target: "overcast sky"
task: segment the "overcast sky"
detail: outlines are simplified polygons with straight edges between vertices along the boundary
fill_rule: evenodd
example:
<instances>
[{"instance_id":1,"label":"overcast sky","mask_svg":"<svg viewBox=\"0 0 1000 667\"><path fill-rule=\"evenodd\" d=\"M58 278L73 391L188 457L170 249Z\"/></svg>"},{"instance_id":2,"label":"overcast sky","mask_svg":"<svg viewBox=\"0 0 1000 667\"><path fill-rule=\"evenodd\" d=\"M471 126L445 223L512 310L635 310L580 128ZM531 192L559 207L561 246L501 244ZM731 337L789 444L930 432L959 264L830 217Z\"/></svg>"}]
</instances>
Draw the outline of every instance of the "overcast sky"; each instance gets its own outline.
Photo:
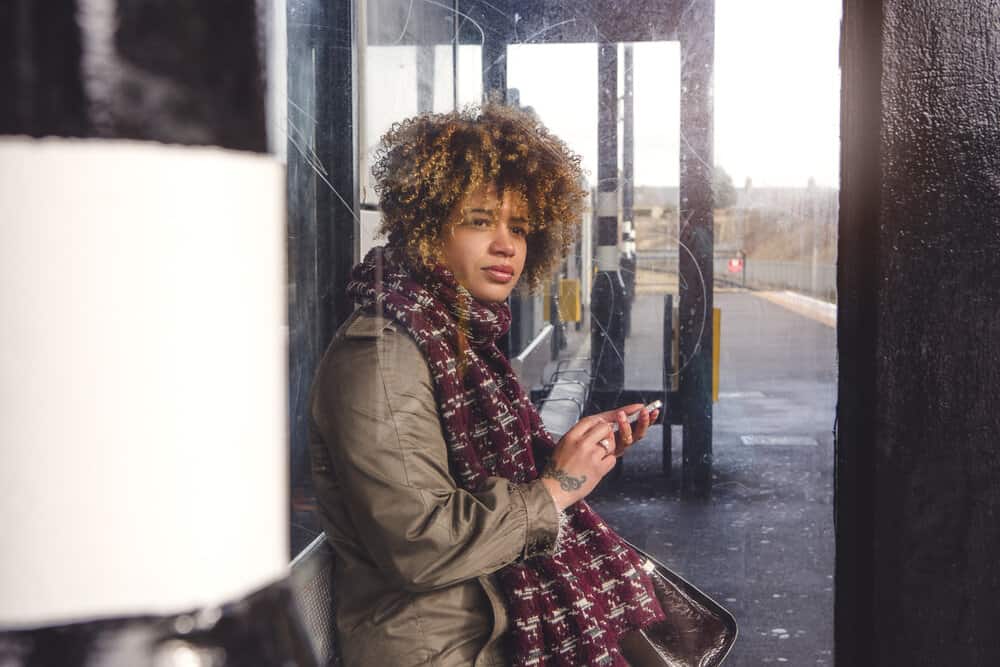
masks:
<instances>
[{"instance_id":1,"label":"overcast sky","mask_svg":"<svg viewBox=\"0 0 1000 667\"><path fill-rule=\"evenodd\" d=\"M840 6L839 0L716 0L715 109L715 162L729 172L738 187L749 177L756 186L804 186L813 177L819 185L838 186L840 75L838 65ZM533 107L547 125L581 155L592 180L596 180L597 48L594 44L515 45L508 48L508 86L519 89L522 103ZM638 185L677 185L679 153L679 49L677 43L639 43L634 46L636 164L635 177ZM390 123L416 112L415 52L412 47L373 47L368 50L365 83L367 135L376 138ZM478 46L461 48L459 60L458 95L460 103L476 101L480 95ZM452 108L451 48L444 46L436 49L434 110Z\"/></svg>"}]
</instances>

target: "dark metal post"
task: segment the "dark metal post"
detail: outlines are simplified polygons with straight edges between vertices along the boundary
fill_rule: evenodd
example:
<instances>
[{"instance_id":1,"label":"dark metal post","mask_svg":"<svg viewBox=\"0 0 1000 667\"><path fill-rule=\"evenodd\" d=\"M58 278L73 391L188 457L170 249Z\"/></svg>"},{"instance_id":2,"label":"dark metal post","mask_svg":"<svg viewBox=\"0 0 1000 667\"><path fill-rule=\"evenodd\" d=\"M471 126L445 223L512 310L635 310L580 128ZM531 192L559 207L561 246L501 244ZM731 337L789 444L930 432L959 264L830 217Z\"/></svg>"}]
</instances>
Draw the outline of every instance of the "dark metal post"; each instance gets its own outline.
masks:
<instances>
[{"instance_id":1,"label":"dark metal post","mask_svg":"<svg viewBox=\"0 0 1000 667\"><path fill-rule=\"evenodd\" d=\"M624 221L633 221L634 211L634 97L633 48L632 44L625 44L624 49L624 99L623 140L623 194L622 198L623 217Z\"/></svg>"},{"instance_id":2,"label":"dark metal post","mask_svg":"<svg viewBox=\"0 0 1000 667\"><path fill-rule=\"evenodd\" d=\"M877 627L878 599L899 599L895 581L879 584L876 504L884 492L876 453L883 447L883 424L877 408L882 397L879 354L880 323L887 313L881 300L886 293L882 265L899 254L888 255L880 231L884 177L882 172L883 94L884 31L883 2L850 1L845 3L841 57L843 84L841 96L841 152L837 274L838 308L837 320L838 394L835 427L835 505L836 529L834 637L835 662L839 665L863 664L872 660L872 651L879 645ZM914 301L910 307L924 317L927 304ZM912 102L902 95L894 104ZM907 58L912 58L921 51L907 51ZM898 458L910 465L908 453ZM946 481L937 474L926 479ZM941 535L941 528L925 535ZM937 81L947 80L931 72ZM912 94L924 92L915 86ZM969 618L964 611L955 616ZM949 448L948 459L956 457ZM891 570L898 571L900 561Z\"/></svg>"},{"instance_id":3,"label":"dark metal post","mask_svg":"<svg viewBox=\"0 0 1000 667\"><path fill-rule=\"evenodd\" d=\"M9 135L86 137L98 135L92 111L93 105L88 102L82 66L82 42L88 30L78 20L76 3L70 0L56 0L45 3L5 3L0 9L0 84L6 96L0 107L0 134Z\"/></svg>"},{"instance_id":4,"label":"dark metal post","mask_svg":"<svg viewBox=\"0 0 1000 667\"><path fill-rule=\"evenodd\" d=\"M195 10L188 4L107 2L93 8L71 0L54 0L46 3L10 2L0 4L0 84L5 96L0 108L0 135L14 135L130 139L181 145L205 145L261 153L267 151L265 80L258 11L253 2L206 3ZM158 44L156 57L149 56L152 43ZM219 38L219 26L226 26L225 37Z\"/></svg>"},{"instance_id":5,"label":"dark metal post","mask_svg":"<svg viewBox=\"0 0 1000 667\"><path fill-rule=\"evenodd\" d=\"M434 91L435 50L434 45L421 44L416 47L417 102L417 107L419 114L433 111Z\"/></svg>"},{"instance_id":6,"label":"dark metal post","mask_svg":"<svg viewBox=\"0 0 1000 667\"><path fill-rule=\"evenodd\" d=\"M550 353L550 360L557 360L559 352L565 345L563 338L564 334L563 325L560 312L560 295L559 291L560 279L558 274L552 277L550 284L550 295L549 302L550 314L549 323L553 327L551 339Z\"/></svg>"},{"instance_id":7,"label":"dark metal post","mask_svg":"<svg viewBox=\"0 0 1000 667\"><path fill-rule=\"evenodd\" d=\"M624 329L626 338L630 333L632 309L635 298L636 272L637 268L636 245L636 235L634 215L634 141L633 46L627 43L624 47L624 101L623 136L622 199L623 219L626 229L630 230L630 236L623 244L621 262L621 272L626 287L627 301L625 312Z\"/></svg>"},{"instance_id":8,"label":"dark metal post","mask_svg":"<svg viewBox=\"0 0 1000 667\"><path fill-rule=\"evenodd\" d=\"M598 59L598 179L596 213L596 261L598 270L592 290L591 303L591 346L592 388L599 391L620 390L624 384L624 338L625 288L619 269L618 225L617 106L617 44L600 44ZM612 406L601 405L602 410Z\"/></svg>"},{"instance_id":9,"label":"dark metal post","mask_svg":"<svg viewBox=\"0 0 1000 667\"><path fill-rule=\"evenodd\" d=\"M503 37L494 30L485 32L481 56L483 101L505 101L507 92L507 68L506 53L507 45ZM523 297L514 291L508 299L512 317L512 324L507 336L498 341L499 346L508 358L515 356L520 352L524 342L520 333L521 320L526 310ZM457 70L452 76L457 77Z\"/></svg>"},{"instance_id":10,"label":"dark metal post","mask_svg":"<svg viewBox=\"0 0 1000 667\"><path fill-rule=\"evenodd\" d=\"M675 371L673 364L673 294L664 294L663 331L663 381L664 403L666 409L670 406L669 396L672 388L672 382ZM672 471L672 415L665 409L662 421L662 470L665 477L670 478Z\"/></svg>"},{"instance_id":11,"label":"dark metal post","mask_svg":"<svg viewBox=\"0 0 1000 667\"><path fill-rule=\"evenodd\" d=\"M495 34L487 33L482 46L482 85L484 101L498 94L500 100L504 101L507 88L507 65L506 58L507 44Z\"/></svg>"},{"instance_id":12,"label":"dark metal post","mask_svg":"<svg viewBox=\"0 0 1000 667\"><path fill-rule=\"evenodd\" d=\"M710 493L712 482L712 411L713 271L714 224L712 206L713 134L712 76L714 59L714 1L693 3L684 14L680 28L681 44L681 131L686 140L681 145L680 196L680 255L679 259L680 299L679 309L680 389L683 418L683 493L687 496L707 497Z\"/></svg>"},{"instance_id":13,"label":"dark metal post","mask_svg":"<svg viewBox=\"0 0 1000 667\"><path fill-rule=\"evenodd\" d=\"M313 218L299 223L313 225L317 241L316 272L319 277L314 288L319 298L320 350L331 339L334 331L352 313L353 305L345 290L354 263L357 232L354 121L352 1L336 0L317 7L314 3L301 2L301 8L311 7L316 14L316 27L309 36L309 51L301 54L305 58L312 58L315 64L310 77L308 63L289 61L289 95L305 92L298 87L312 85L318 93L313 101L315 122L310 136L303 138L312 140L316 157L329 171L325 182L307 163L303 165L309 178L314 179L315 207L305 215ZM289 156L294 152L301 159L297 149L289 146ZM289 116L299 112L290 108ZM290 235L301 230L290 230Z\"/></svg>"},{"instance_id":14,"label":"dark metal post","mask_svg":"<svg viewBox=\"0 0 1000 667\"><path fill-rule=\"evenodd\" d=\"M355 170L352 2L340 0L322 4L300 0L288 2L288 54L287 71L288 119L287 210L289 272L295 288L289 292L289 358L291 469L293 498L310 496L307 452L308 394L317 363L337 327L349 316L353 305L345 292L349 273L355 261ZM309 152L329 173L319 173ZM297 551L293 534L292 553Z\"/></svg>"}]
</instances>

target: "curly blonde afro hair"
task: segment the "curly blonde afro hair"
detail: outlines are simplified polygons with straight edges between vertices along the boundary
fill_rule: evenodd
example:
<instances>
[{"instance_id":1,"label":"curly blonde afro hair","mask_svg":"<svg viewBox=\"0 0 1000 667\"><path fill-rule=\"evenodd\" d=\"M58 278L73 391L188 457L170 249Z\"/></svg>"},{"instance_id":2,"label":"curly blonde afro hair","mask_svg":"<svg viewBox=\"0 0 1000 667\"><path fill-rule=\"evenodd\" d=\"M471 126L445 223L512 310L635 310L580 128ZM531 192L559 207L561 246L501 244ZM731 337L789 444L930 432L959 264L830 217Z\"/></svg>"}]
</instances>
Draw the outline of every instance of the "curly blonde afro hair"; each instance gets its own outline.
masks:
<instances>
[{"instance_id":1,"label":"curly blonde afro hair","mask_svg":"<svg viewBox=\"0 0 1000 667\"><path fill-rule=\"evenodd\" d=\"M483 187L495 187L497 195L510 190L520 193L527 205L530 224L523 277L531 288L537 287L553 270L576 239L587 193L579 157L529 113L494 103L448 113L419 115L393 125L380 141L373 168L383 219L380 231L387 235L391 244L403 247L414 267L430 267L437 261L441 240L455 207L471 192Z\"/></svg>"}]
</instances>

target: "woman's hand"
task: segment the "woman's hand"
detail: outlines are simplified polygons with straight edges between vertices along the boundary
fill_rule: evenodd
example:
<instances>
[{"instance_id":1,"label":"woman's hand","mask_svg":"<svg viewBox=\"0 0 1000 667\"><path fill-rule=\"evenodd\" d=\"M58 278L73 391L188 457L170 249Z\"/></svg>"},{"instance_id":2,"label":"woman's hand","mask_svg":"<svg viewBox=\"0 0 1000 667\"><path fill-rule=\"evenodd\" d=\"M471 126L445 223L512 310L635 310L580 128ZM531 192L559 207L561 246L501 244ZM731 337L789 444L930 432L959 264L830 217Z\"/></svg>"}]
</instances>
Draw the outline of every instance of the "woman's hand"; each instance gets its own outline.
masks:
<instances>
[{"instance_id":1,"label":"woman's hand","mask_svg":"<svg viewBox=\"0 0 1000 667\"><path fill-rule=\"evenodd\" d=\"M617 422L619 427L615 440L614 457L621 457L630 446L644 437L650 425L656 421L660 412L659 408L649 413L644 409L642 404L637 403L624 406L620 408L595 415L609 422ZM629 425L628 416L640 410L639 417L635 423Z\"/></svg>"},{"instance_id":2,"label":"woman's hand","mask_svg":"<svg viewBox=\"0 0 1000 667\"><path fill-rule=\"evenodd\" d=\"M614 436L609 422L601 415L592 415L579 421L560 439L546 467L541 473L542 481L553 498L558 508L562 510L587 496L601 479L614 467L616 461L613 448Z\"/></svg>"}]
</instances>

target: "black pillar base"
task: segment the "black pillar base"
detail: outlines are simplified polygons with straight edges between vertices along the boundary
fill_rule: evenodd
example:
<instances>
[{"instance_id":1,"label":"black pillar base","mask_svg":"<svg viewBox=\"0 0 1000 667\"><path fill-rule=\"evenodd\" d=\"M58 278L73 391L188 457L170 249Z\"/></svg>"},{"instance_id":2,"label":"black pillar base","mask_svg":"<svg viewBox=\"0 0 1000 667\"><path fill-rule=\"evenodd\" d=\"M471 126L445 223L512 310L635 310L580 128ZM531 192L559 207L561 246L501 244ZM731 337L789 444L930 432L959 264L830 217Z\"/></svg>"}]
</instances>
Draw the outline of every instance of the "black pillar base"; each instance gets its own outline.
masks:
<instances>
[{"instance_id":1,"label":"black pillar base","mask_svg":"<svg viewBox=\"0 0 1000 667\"><path fill-rule=\"evenodd\" d=\"M627 300L625 286L620 273L616 271L599 271L594 280L591 298L591 355L592 391L612 391L624 389L624 379L625 336L624 329Z\"/></svg>"},{"instance_id":2,"label":"black pillar base","mask_svg":"<svg viewBox=\"0 0 1000 667\"><path fill-rule=\"evenodd\" d=\"M631 332L632 309L635 299L636 277L636 269L637 263L635 257L630 257L623 255L620 260L620 272L624 285L626 300L624 328L624 335L627 339Z\"/></svg>"}]
</instances>

